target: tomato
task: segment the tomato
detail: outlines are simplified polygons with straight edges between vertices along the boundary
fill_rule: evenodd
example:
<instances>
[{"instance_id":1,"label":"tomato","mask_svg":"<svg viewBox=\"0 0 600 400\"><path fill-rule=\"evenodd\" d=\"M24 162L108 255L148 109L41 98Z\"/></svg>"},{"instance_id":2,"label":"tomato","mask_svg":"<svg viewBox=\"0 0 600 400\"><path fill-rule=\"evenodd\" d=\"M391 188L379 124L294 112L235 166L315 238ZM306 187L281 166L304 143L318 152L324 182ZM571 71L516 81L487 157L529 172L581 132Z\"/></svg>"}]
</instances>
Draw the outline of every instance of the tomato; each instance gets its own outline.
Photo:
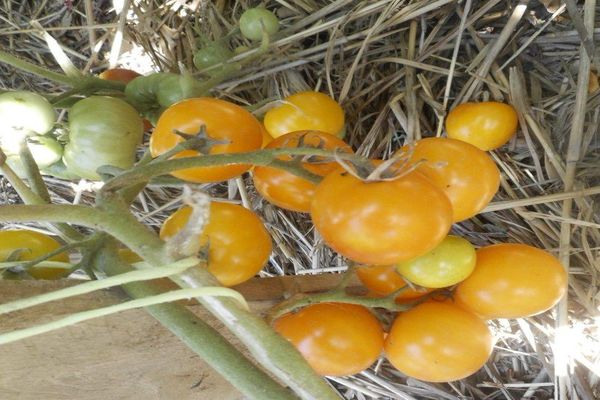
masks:
<instances>
[{"instance_id":1,"label":"tomato","mask_svg":"<svg viewBox=\"0 0 600 400\"><path fill-rule=\"evenodd\" d=\"M0 232L0 261L5 262L16 250L22 250L15 261L30 261L38 258L61 247L60 243L49 236L35 231L25 230L5 230ZM54 267L42 267L34 266L27 271L31 276L37 279L56 279L64 277L70 273L70 269ZM68 263L69 259L68 254L64 253L60 253L48 259L48 261L54 261Z\"/></svg>"},{"instance_id":2,"label":"tomato","mask_svg":"<svg viewBox=\"0 0 600 400\"><path fill-rule=\"evenodd\" d=\"M233 286L252 278L261 270L268 260L272 250L272 245L270 236L259 217L253 212L238 205L213 201L210 206L210 214L209 221L202 234L198 239L203 246L208 245L208 269L219 281L223 286ZM184 207L173 214L165 221L160 232L160 237L166 240L173 236L184 227L192 211L190 207Z\"/></svg>"},{"instance_id":3,"label":"tomato","mask_svg":"<svg viewBox=\"0 0 600 400\"><path fill-rule=\"evenodd\" d=\"M522 244L507 243L488 246L477 250L477 261L473 273L456 288L455 297L458 304L484 318L490 319L497 318L519 318L539 314L551 308L560 300L567 290L568 279L564 268L554 256L540 249Z\"/></svg>"},{"instance_id":4,"label":"tomato","mask_svg":"<svg viewBox=\"0 0 600 400\"><path fill-rule=\"evenodd\" d=\"M273 141L273 137L271 137L264 127L264 126L261 122L261 127L262 141L261 148L265 148L267 145Z\"/></svg>"},{"instance_id":5,"label":"tomato","mask_svg":"<svg viewBox=\"0 0 600 400\"><path fill-rule=\"evenodd\" d=\"M518 117L514 108L508 104L496 102L482 102L480 103L464 103L458 106L449 112L446 121L446 130L449 138L461 140L471 144L485 151L492 150L497 148L507 143L516 132L518 124Z\"/></svg>"},{"instance_id":6,"label":"tomato","mask_svg":"<svg viewBox=\"0 0 600 400\"><path fill-rule=\"evenodd\" d=\"M27 142L27 144L34 160L40 169L46 168L60 160L63 153L62 145L57 141L51 137L39 136L30 138ZM17 154L12 154L7 152L7 157L6 162L15 172L18 176L23 177L25 176L25 171L19 155Z\"/></svg>"},{"instance_id":7,"label":"tomato","mask_svg":"<svg viewBox=\"0 0 600 400\"><path fill-rule=\"evenodd\" d=\"M101 166L109 165L125 169L131 168L135 162L136 148L141 143L143 134L143 123L136 110L123 100L106 96L91 96L76 103L69 112L69 143L65 146L63 160L69 170L83 178L96 180L101 179L96 170Z\"/></svg>"},{"instance_id":8,"label":"tomato","mask_svg":"<svg viewBox=\"0 0 600 400\"><path fill-rule=\"evenodd\" d=\"M0 94L0 139L16 135L22 136L41 135L51 130L56 120L54 109L50 102L41 95L32 92L24 91L11 91Z\"/></svg>"},{"instance_id":9,"label":"tomato","mask_svg":"<svg viewBox=\"0 0 600 400\"><path fill-rule=\"evenodd\" d=\"M446 382L462 379L474 373L483 366L491 354L493 342L492 336L486 323L473 314L451 304L431 301L419 305L397 316L386 339L384 347L386 356L392 365L407 376L428 382Z\"/></svg>"},{"instance_id":10,"label":"tomato","mask_svg":"<svg viewBox=\"0 0 600 400\"><path fill-rule=\"evenodd\" d=\"M316 185L293 174L277 168L256 166L253 175L254 185L259 193L270 202L278 206L292 211L309 212ZM299 147L301 138L304 145L315 147L321 145L325 149L333 150L337 148L348 153L352 153L352 149L346 143L334 136L323 132L315 131L299 131L286 134L275 139L267 145L266 149ZM325 163L310 163L306 162L302 164L304 168L317 175L323 176L338 168L338 164L334 161ZM280 157L280 159L290 160L290 157Z\"/></svg>"},{"instance_id":11,"label":"tomato","mask_svg":"<svg viewBox=\"0 0 600 400\"><path fill-rule=\"evenodd\" d=\"M410 260L402 262L396 265L397 270L403 277L416 284L424 287L433 288L441 288L454 285L466 279L472 272L475 267L476 258L473 246L465 239L455 236L449 235L437 246L432 250L420 256Z\"/></svg>"},{"instance_id":12,"label":"tomato","mask_svg":"<svg viewBox=\"0 0 600 400\"><path fill-rule=\"evenodd\" d=\"M121 82L128 83L134 79L143 75L135 71L127 69L119 68L115 68L106 70L99 74L99 78L107 80L119 81ZM151 122L146 119L143 120L144 126L144 131L147 131L152 128Z\"/></svg>"},{"instance_id":13,"label":"tomato","mask_svg":"<svg viewBox=\"0 0 600 400\"><path fill-rule=\"evenodd\" d=\"M326 244L345 257L360 263L370 265L380 265L393 264L414 258L427 252L439 244L447 234L452 224L452 209L447 197L437 188L429 183L425 177L416 172L411 172L395 180L376 182L365 182L341 170L338 170L326 176L316 189L311 208L312 221Z\"/></svg>"},{"instance_id":14,"label":"tomato","mask_svg":"<svg viewBox=\"0 0 600 400\"><path fill-rule=\"evenodd\" d=\"M292 95L284 99L281 104L267 111L264 118L264 125L268 132L275 138L290 132L304 130L317 130L341 137L343 135L344 121L344 111L338 103L326 94L312 91L304 91Z\"/></svg>"},{"instance_id":15,"label":"tomato","mask_svg":"<svg viewBox=\"0 0 600 400\"><path fill-rule=\"evenodd\" d=\"M142 76L137 72L132 70L121 68L110 69L106 70L99 74L99 78L106 80L117 81L127 83L139 76Z\"/></svg>"},{"instance_id":16,"label":"tomato","mask_svg":"<svg viewBox=\"0 0 600 400\"><path fill-rule=\"evenodd\" d=\"M214 145L210 149L208 154L215 154L245 152L260 149L262 138L260 122L246 110L232 103L218 99L205 97L184 100L168 108L160 117L150 140L150 146L151 154L155 157L168 151L185 139L173 132L177 131L194 135L198 134L202 125L206 126L206 135L215 140L227 141L230 143ZM216 182L225 180L238 176L249 169L250 165L233 164L220 166L200 167L175 171L171 174L183 180L194 182ZM199 155L198 151L186 150L177 154L175 158L190 157Z\"/></svg>"},{"instance_id":17,"label":"tomato","mask_svg":"<svg viewBox=\"0 0 600 400\"><path fill-rule=\"evenodd\" d=\"M222 63L228 60L233 56L233 52L220 42L213 42L201 48L196 51L193 58L193 62L196 67L201 70L217 64Z\"/></svg>"},{"instance_id":18,"label":"tomato","mask_svg":"<svg viewBox=\"0 0 600 400\"><path fill-rule=\"evenodd\" d=\"M370 290L375 296L386 296L408 285L396 270L395 266L391 265L384 266L382 265L375 266L361 266L356 269L357 276L364 286ZM417 298L431 292L431 289L422 289L416 290L408 287L396 297L396 300L409 300Z\"/></svg>"},{"instance_id":19,"label":"tomato","mask_svg":"<svg viewBox=\"0 0 600 400\"><path fill-rule=\"evenodd\" d=\"M248 8L241 16L239 22L241 34L245 37L251 40L260 41L262 38L264 30L269 36L275 34L279 29L279 21L276 15L270 11L262 7Z\"/></svg>"},{"instance_id":20,"label":"tomato","mask_svg":"<svg viewBox=\"0 0 600 400\"><path fill-rule=\"evenodd\" d=\"M463 141L445 138L427 138L416 141L411 157L413 163L420 162L418 171L427 177L434 185L443 190L451 202L453 210L453 220L457 222L467 219L475 215L488 205L499 188L500 178L500 173L495 163L488 154L476 147Z\"/></svg>"},{"instance_id":21,"label":"tomato","mask_svg":"<svg viewBox=\"0 0 600 400\"><path fill-rule=\"evenodd\" d=\"M335 376L349 375L357 373L369 367L379 356L383 347L383 330L379 321L367 308L359 305L336 303L321 303L306 307L294 313L287 314L275 321L274 329L293 344L316 372L322 375Z\"/></svg>"}]
</instances>

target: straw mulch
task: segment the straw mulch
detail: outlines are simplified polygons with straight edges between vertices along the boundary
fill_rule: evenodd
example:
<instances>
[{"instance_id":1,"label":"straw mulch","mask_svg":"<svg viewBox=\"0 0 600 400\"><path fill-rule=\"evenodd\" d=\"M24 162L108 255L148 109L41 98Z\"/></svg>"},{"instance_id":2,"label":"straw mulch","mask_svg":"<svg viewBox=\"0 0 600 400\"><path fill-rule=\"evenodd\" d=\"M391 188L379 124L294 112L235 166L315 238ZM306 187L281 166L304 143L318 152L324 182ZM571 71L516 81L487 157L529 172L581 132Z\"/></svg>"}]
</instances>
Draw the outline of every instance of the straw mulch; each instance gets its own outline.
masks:
<instances>
[{"instance_id":1,"label":"straw mulch","mask_svg":"<svg viewBox=\"0 0 600 400\"><path fill-rule=\"evenodd\" d=\"M522 320L494 321L493 327L498 339L493 357L479 373L456 383L433 385L405 378L384 361L358 376L331 379L344 399L490 399L551 398L555 393L554 374L566 369L563 388L572 398L591 399L600 397L599 293L598 289L600 240L597 196L575 198L571 214L563 212L568 202L559 193L586 188L598 188L600 174L599 149L600 89L577 84L588 67L581 64L583 24L581 5L575 14L557 1L499 1L406 0L352 1L299 0L266 2L283 20L283 29L266 56L219 86L213 94L246 105L281 98L298 90L313 89L329 93L343 105L347 118L347 139L359 154L385 158L405 142L442 133L445 112L463 101L493 99L513 103L520 113L520 131L510 144L493 153L504 177L495 208L455 227L454 231L478 245L502 242L522 242L542 247L555 254L570 255L570 290L566 312L552 312ZM111 51L118 64L141 72L193 70L192 59L197 35L218 39L233 28L242 11L257 2L241 0L189 1L131 0L127 11L116 15L110 1L1 1L0 43L3 48L42 65L58 68L31 20L37 20L63 47L76 65L93 73L108 68ZM283 211L260 200L247 177L228 184L206 185L206 189L215 196L243 199L265 217L277 246L264 275L297 274L344 270L347 265L318 242L307 216ZM147 188L134 206L148 224L156 226L180 204L179 187ZM25 88L49 93L61 90L54 85L0 64L2 88ZM56 202L88 202L93 198L90 185L47 179ZM16 194L0 179L0 203L16 202ZM557 332L568 328L568 336L556 353L550 346ZM531 205L531 199L556 193L555 201ZM245 43L236 37L229 42L232 48ZM589 91L587 103L582 106L576 102ZM119 47L116 32L124 33L125 40Z\"/></svg>"}]
</instances>

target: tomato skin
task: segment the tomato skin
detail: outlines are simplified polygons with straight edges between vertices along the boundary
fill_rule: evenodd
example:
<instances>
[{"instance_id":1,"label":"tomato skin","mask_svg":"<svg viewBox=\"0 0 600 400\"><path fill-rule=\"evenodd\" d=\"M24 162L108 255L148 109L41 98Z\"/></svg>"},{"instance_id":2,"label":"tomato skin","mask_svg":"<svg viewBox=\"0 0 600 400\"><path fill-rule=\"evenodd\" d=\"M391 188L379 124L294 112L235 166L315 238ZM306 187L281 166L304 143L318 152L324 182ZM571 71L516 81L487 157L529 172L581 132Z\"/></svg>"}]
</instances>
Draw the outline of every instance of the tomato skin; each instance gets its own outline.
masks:
<instances>
[{"instance_id":1,"label":"tomato skin","mask_svg":"<svg viewBox=\"0 0 600 400\"><path fill-rule=\"evenodd\" d=\"M202 234L198 239L203 246L209 244L208 257L208 269L223 286L232 286L243 282L255 276L264 266L268 260L272 250L272 244L270 236L259 217L254 213L239 205L219 202L212 202L210 206L210 213L209 220ZM160 231L160 237L164 240L173 236L184 227L192 211L191 207L183 207L168 218L163 225Z\"/></svg>"},{"instance_id":2,"label":"tomato skin","mask_svg":"<svg viewBox=\"0 0 600 400\"><path fill-rule=\"evenodd\" d=\"M279 29L279 21L276 15L272 12L262 7L248 8L241 16L239 22L240 30L243 36L251 40L258 41L262 40L263 30L269 35L275 34Z\"/></svg>"},{"instance_id":3,"label":"tomato skin","mask_svg":"<svg viewBox=\"0 0 600 400\"><path fill-rule=\"evenodd\" d=\"M119 81L124 83L128 83L134 79L143 75L135 71L127 69L121 68L115 68L106 70L99 74L99 78L107 80ZM152 128L152 123L146 119L143 120L144 126L144 131L147 131Z\"/></svg>"},{"instance_id":4,"label":"tomato skin","mask_svg":"<svg viewBox=\"0 0 600 400\"><path fill-rule=\"evenodd\" d=\"M465 239L455 236L449 235L436 247L423 255L396 265L397 271L405 278L418 285L429 288L441 288L454 285L466 279L472 272L475 267L476 259L476 253L474 247Z\"/></svg>"},{"instance_id":5,"label":"tomato skin","mask_svg":"<svg viewBox=\"0 0 600 400\"><path fill-rule=\"evenodd\" d=\"M400 314L396 318L386 339L384 347L386 356L395 368L410 377L430 382L447 382L464 378L474 373L484 365L492 352L493 338L486 323L473 314L449 303L429 301Z\"/></svg>"},{"instance_id":6,"label":"tomato skin","mask_svg":"<svg viewBox=\"0 0 600 400\"><path fill-rule=\"evenodd\" d=\"M25 91L11 91L0 94L0 141L7 136L12 136L16 135L23 136L41 135L51 130L56 120L54 109L50 102L40 95L36 93Z\"/></svg>"},{"instance_id":7,"label":"tomato skin","mask_svg":"<svg viewBox=\"0 0 600 400\"><path fill-rule=\"evenodd\" d=\"M345 118L343 109L337 102L327 95L323 93L312 91L302 91L285 98L282 104L271 109L265 114L264 121L265 127L272 137L276 138L290 132L304 130L316 130L324 132L340 137L343 135Z\"/></svg>"},{"instance_id":8,"label":"tomato skin","mask_svg":"<svg viewBox=\"0 0 600 400\"><path fill-rule=\"evenodd\" d=\"M383 330L379 321L367 308L357 305L337 303L318 303L304 308L294 313L286 314L274 322L274 329L294 345L318 374L330 376L339 376L355 374L369 367L379 356L383 347Z\"/></svg>"},{"instance_id":9,"label":"tomato skin","mask_svg":"<svg viewBox=\"0 0 600 400\"><path fill-rule=\"evenodd\" d=\"M160 117L150 140L150 149L152 156L156 157L168 151L185 139L173 133L174 129L187 134L197 135L201 126L205 124L208 137L218 140L226 140L231 143L214 145L210 149L209 154L216 154L245 152L260 149L262 142L262 136L260 122L246 110L232 103L214 98L203 97L184 100L168 108ZM235 164L231 165L191 168L172 172L172 175L187 181L204 183L223 181L237 176L250 169L249 165ZM192 157L200 154L196 151L186 150L177 154L174 158Z\"/></svg>"},{"instance_id":10,"label":"tomato skin","mask_svg":"<svg viewBox=\"0 0 600 400\"><path fill-rule=\"evenodd\" d=\"M233 56L233 52L227 48L224 44L217 42L213 42L208 45L197 50L194 55L193 60L194 66L200 70L217 64L222 63L228 60Z\"/></svg>"},{"instance_id":11,"label":"tomato skin","mask_svg":"<svg viewBox=\"0 0 600 400\"><path fill-rule=\"evenodd\" d=\"M446 130L449 138L465 141L485 151L492 150L502 146L509 141L516 132L518 124L518 117L514 108L510 105L498 102L483 102L479 103L464 103L458 106L449 112L446 121Z\"/></svg>"},{"instance_id":12,"label":"tomato skin","mask_svg":"<svg viewBox=\"0 0 600 400\"><path fill-rule=\"evenodd\" d=\"M303 212L309 212L316 185L298 176L280 169L266 166L255 166L253 176L254 184L258 192L271 203L288 210ZM298 147L301 137L305 146L315 146L322 145L324 149L331 150L336 148L348 153L352 153L350 146L340 139L327 133L316 131L299 131L286 134L271 141L265 148L269 149ZM339 167L336 162L320 163L310 163L304 162L303 167L313 173L322 176L326 175ZM290 160L292 157L278 157L283 160Z\"/></svg>"},{"instance_id":13,"label":"tomato skin","mask_svg":"<svg viewBox=\"0 0 600 400\"><path fill-rule=\"evenodd\" d=\"M104 71L100 73L98 77L105 80L118 81L125 83L127 83L139 76L142 76L137 72L129 69L119 68L109 69Z\"/></svg>"},{"instance_id":14,"label":"tomato skin","mask_svg":"<svg viewBox=\"0 0 600 400\"><path fill-rule=\"evenodd\" d=\"M101 166L110 165L125 169L131 168L135 162L136 148L142 142L143 130L143 123L136 110L123 100L106 96L91 96L76 103L69 112L69 142L64 149L63 161L70 171L84 178L95 180L101 179L96 170Z\"/></svg>"},{"instance_id":15,"label":"tomato skin","mask_svg":"<svg viewBox=\"0 0 600 400\"><path fill-rule=\"evenodd\" d=\"M407 286L406 282L396 270L395 265L375 265L371 266L361 266L356 269L357 275L362 284L372 292L375 296L386 296L398 290L403 287ZM430 292L432 289L415 290L409 287L396 297L396 301L410 300L418 298Z\"/></svg>"},{"instance_id":16,"label":"tomato skin","mask_svg":"<svg viewBox=\"0 0 600 400\"><path fill-rule=\"evenodd\" d=\"M61 247L60 243L49 236L35 231L27 230L5 230L0 232L0 261L4 261L8 259L15 250L23 249L16 261L31 261L44 255ZM37 279L58 279L67 276L70 272L70 270L60 268L40 267L35 266L27 271L31 276ZM48 259L48 261L69 262L68 254L64 253L60 253Z\"/></svg>"},{"instance_id":17,"label":"tomato skin","mask_svg":"<svg viewBox=\"0 0 600 400\"><path fill-rule=\"evenodd\" d=\"M421 255L432 249L445 238L452 224L452 210L448 199L441 191L429 183L425 177L414 171L394 180L379 182L364 182L341 170L337 170L325 177L317 187L311 207L311 216L315 227L321 235L325 243L342 255L361 264L374 265L395 264Z\"/></svg>"},{"instance_id":18,"label":"tomato skin","mask_svg":"<svg viewBox=\"0 0 600 400\"><path fill-rule=\"evenodd\" d=\"M455 294L455 301L462 307L486 319L503 318L520 318L535 315L546 311L558 303L567 290L568 278L563 266L554 256L540 249L523 244L508 243L488 246L481 248L477 251L477 262L473 273L464 281L458 285Z\"/></svg>"},{"instance_id":19,"label":"tomato skin","mask_svg":"<svg viewBox=\"0 0 600 400\"><path fill-rule=\"evenodd\" d=\"M498 190L500 182L500 173L495 163L490 156L478 148L463 141L446 138L425 138L416 142L410 160L414 163L421 162L417 170L428 178L432 183L445 192L452 205L454 222L465 220L475 215L487 206Z\"/></svg>"}]
</instances>

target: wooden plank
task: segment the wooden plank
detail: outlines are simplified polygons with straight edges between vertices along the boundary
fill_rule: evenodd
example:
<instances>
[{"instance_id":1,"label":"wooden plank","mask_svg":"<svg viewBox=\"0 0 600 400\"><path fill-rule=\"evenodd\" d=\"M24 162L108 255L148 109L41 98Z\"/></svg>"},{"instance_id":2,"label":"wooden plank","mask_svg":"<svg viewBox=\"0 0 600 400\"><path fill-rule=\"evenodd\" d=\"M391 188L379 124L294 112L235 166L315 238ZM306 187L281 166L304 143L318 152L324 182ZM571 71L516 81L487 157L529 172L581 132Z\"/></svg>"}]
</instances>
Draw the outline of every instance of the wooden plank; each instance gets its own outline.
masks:
<instances>
[{"instance_id":1,"label":"wooden plank","mask_svg":"<svg viewBox=\"0 0 600 400\"><path fill-rule=\"evenodd\" d=\"M70 400L74 399L97 400L113 399L124 400L152 399L179 400L205 399L240 400L242 395L162 326L142 310L130 310L10 344L0 346L0 399L21 400ZM5 315L0 317L0 331L5 332L52 320L76 312L115 304L127 298L119 288L95 292ZM291 291L316 292L333 288L341 275L319 275L255 279L236 287L249 301L255 311L260 312L273 305ZM0 303L77 284L77 281L0 281ZM189 305L190 309L218 329L222 327L219 322L208 316L199 305ZM241 347L229 334L227 338Z\"/></svg>"}]
</instances>

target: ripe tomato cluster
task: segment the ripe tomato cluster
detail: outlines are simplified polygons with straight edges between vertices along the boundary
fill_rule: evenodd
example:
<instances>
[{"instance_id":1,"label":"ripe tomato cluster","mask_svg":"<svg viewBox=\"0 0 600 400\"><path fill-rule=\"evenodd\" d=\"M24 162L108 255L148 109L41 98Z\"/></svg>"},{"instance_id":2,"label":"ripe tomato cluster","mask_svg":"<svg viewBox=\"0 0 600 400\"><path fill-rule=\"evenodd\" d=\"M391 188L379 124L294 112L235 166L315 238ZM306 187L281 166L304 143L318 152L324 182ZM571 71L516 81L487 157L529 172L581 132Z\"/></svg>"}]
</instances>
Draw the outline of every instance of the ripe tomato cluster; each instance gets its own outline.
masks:
<instances>
[{"instance_id":1,"label":"ripe tomato cluster","mask_svg":"<svg viewBox=\"0 0 600 400\"><path fill-rule=\"evenodd\" d=\"M318 157L278 156L276 165L255 166L251 173L256 191L272 204L291 211L309 213L317 233L330 248L359 266L355 273L370 292L366 298L387 296L406 307L387 328L368 307L335 301L310 305L274 320L274 328L296 346L318 373L325 375L349 375L369 367L383 352L391 364L408 376L436 383L460 379L477 371L491 355L493 338L485 320L497 318L522 318L543 312L554 306L567 290L567 275L558 260L545 251L523 244L498 244L475 249L466 239L448 234L453 224L475 216L487 206L499 189L500 171L486 151L504 145L517 130L517 114L511 106L495 102L461 104L449 113L446 123L447 137L425 138L400 148L390 161L360 159L343 140L345 119L342 107L324 93L306 91L290 95L268 111L262 122L244 108L227 101L209 97L195 97L176 102L162 112L151 135L149 149L152 157L180 158L306 147L322 150ZM66 167L78 176L98 180L98 166L109 165L127 169L135 163L135 148L141 143L143 128L138 111L121 99L94 95L75 104L69 113L70 139L61 157ZM197 240L207 254L207 268L223 286L234 286L255 276L266 264L273 248L270 236L259 216L242 206L215 201L210 205L208 222ZM29 261L61 246L49 237L26 231L0 231L0 260ZM252 165L231 162L223 165L202 166L175 171L171 174L185 181L203 183L224 181L249 171ZM188 222L192 209L184 207L166 219L159 236L166 241L172 239ZM277 30L270 15L258 10L259 25L249 23L241 32L252 40L259 40L265 29L272 35ZM54 122L53 110L44 103L39 117L41 128L29 127L26 134L33 136L48 132ZM69 270L38 267L27 271L34 278L57 278ZM276 167L282 163L292 164L321 179L319 184ZM101 78L135 82L137 74L126 70L111 70ZM433 295L437 289L450 289L453 296L441 298ZM69 257L60 254L48 260L67 263ZM195 146L181 150L181 146L192 140ZM114 141L120 141L122 147L115 152ZM98 132L111 133L99 140ZM0 97L0 114L6 112ZM109 119L97 107L112 114ZM198 55L200 65L207 61Z\"/></svg>"}]
</instances>

